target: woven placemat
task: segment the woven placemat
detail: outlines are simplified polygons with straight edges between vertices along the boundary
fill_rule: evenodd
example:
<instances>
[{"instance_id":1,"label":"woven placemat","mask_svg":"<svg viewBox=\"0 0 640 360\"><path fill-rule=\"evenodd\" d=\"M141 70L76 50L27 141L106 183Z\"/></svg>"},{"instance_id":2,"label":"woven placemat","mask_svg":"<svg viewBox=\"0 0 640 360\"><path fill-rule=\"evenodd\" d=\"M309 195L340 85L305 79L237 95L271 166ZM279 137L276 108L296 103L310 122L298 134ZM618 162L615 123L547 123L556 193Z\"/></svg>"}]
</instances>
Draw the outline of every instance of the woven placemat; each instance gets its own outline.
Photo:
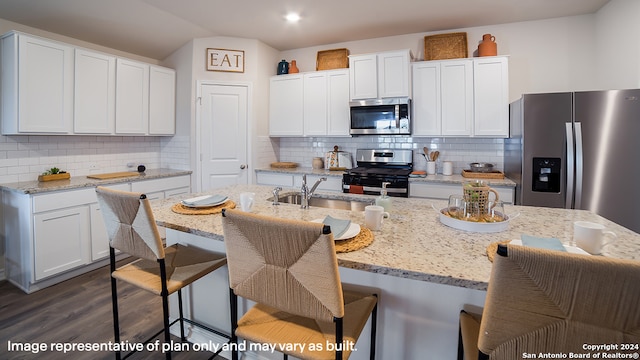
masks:
<instances>
[{"instance_id":1,"label":"woven placemat","mask_svg":"<svg viewBox=\"0 0 640 360\"><path fill-rule=\"evenodd\" d=\"M511 240L505 240L503 241L499 241L490 243L486 250L487 258L488 256L489 261L493 262L494 257L497 251L498 245L503 244L507 244L511 242Z\"/></svg>"},{"instance_id":2,"label":"woven placemat","mask_svg":"<svg viewBox=\"0 0 640 360\"><path fill-rule=\"evenodd\" d=\"M344 253L359 250L368 246L373 242L374 238L373 234L369 228L361 227L359 234L352 238L348 239L335 241L335 245L336 253Z\"/></svg>"},{"instance_id":3,"label":"woven placemat","mask_svg":"<svg viewBox=\"0 0 640 360\"><path fill-rule=\"evenodd\" d=\"M194 215L204 215L221 213L224 208L232 209L236 207L236 202L229 200L224 203L220 205L212 207L200 208L193 208L187 207L179 203L174 204L171 209L174 212L179 214Z\"/></svg>"}]
</instances>

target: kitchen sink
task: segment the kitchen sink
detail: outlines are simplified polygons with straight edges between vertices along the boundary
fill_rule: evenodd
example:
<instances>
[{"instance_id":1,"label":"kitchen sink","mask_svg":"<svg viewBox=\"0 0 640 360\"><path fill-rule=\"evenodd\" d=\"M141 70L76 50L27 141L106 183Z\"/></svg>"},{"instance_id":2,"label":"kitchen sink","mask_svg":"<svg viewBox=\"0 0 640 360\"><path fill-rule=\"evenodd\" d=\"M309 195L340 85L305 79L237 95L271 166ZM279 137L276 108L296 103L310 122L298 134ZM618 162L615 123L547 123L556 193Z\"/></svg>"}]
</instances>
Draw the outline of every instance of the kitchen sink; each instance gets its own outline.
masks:
<instances>
[{"instance_id":1,"label":"kitchen sink","mask_svg":"<svg viewBox=\"0 0 640 360\"><path fill-rule=\"evenodd\" d=\"M332 209L364 211L365 207L373 204L373 201L355 200L349 200L314 196L309 199L309 206L314 207L320 207ZM301 194L297 193L286 193L279 195L279 202L282 203L301 205ZM274 197L268 199L268 201L273 201Z\"/></svg>"}]
</instances>

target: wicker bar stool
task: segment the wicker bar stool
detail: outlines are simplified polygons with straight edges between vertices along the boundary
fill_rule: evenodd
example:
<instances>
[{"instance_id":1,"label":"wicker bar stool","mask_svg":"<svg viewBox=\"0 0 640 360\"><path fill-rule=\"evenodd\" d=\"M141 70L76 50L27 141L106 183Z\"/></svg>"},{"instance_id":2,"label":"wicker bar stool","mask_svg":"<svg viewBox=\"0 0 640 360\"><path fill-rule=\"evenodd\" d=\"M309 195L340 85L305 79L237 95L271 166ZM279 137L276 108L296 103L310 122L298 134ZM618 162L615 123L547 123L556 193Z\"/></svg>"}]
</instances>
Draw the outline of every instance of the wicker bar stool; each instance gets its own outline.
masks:
<instances>
[{"instance_id":1,"label":"wicker bar stool","mask_svg":"<svg viewBox=\"0 0 640 360\"><path fill-rule=\"evenodd\" d=\"M181 290L195 281L226 264L225 254L216 253L191 246L186 246L178 244L165 248L157 228L148 200L144 194L114 190L97 186L96 191L110 241L110 262L114 334L116 344L120 342L120 334L118 310L117 280L123 281L162 297L163 317L164 328L143 342L147 343L164 332L164 343L170 342L170 326L180 321L181 341L186 341L184 329L185 322L195 325L227 338L231 336L183 317L182 294ZM179 318L170 323L168 295L178 292ZM116 269L115 257L115 249L139 259ZM121 352L116 352L116 359L121 359ZM135 353L134 351L124 355L123 359ZM172 358L169 350L166 354L167 359Z\"/></svg>"},{"instance_id":2,"label":"wicker bar stool","mask_svg":"<svg viewBox=\"0 0 640 360\"><path fill-rule=\"evenodd\" d=\"M284 354L285 359L290 355L303 359L337 359L348 358L368 319L371 318L371 339L370 358L375 359L377 295L372 292L344 290L340 280L333 236L329 226L318 223L283 219L253 214L235 210L225 209L223 213L223 226L231 290L232 344L237 343L239 337L259 344L304 344L305 348L276 349ZM237 307L239 296L257 302L238 320ZM309 344L334 344L333 348L328 346L311 350ZM232 360L239 358L234 346Z\"/></svg>"}]
</instances>

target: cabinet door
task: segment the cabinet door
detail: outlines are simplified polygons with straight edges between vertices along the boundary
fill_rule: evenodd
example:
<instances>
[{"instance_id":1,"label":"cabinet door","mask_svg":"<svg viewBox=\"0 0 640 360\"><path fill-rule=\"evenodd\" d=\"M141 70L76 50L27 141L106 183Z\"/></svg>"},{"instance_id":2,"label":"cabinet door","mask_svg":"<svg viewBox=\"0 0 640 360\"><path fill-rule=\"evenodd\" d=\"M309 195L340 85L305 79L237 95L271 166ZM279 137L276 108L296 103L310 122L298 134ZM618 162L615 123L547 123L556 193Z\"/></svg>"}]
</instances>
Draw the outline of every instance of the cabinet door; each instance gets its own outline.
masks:
<instances>
[{"instance_id":1,"label":"cabinet door","mask_svg":"<svg viewBox=\"0 0 640 360\"><path fill-rule=\"evenodd\" d=\"M439 62L421 62L413 64L413 98L412 103L413 111L412 115L413 131L413 136L437 136L441 135L442 128L441 123L441 84L440 71L441 67Z\"/></svg>"},{"instance_id":2,"label":"cabinet door","mask_svg":"<svg viewBox=\"0 0 640 360\"><path fill-rule=\"evenodd\" d=\"M115 79L116 61L115 57L79 49L75 49L74 110L74 133L103 134L113 134L115 125Z\"/></svg>"},{"instance_id":3,"label":"cabinet door","mask_svg":"<svg viewBox=\"0 0 640 360\"><path fill-rule=\"evenodd\" d=\"M116 78L116 134L136 134L143 135L148 132L149 110L149 65L133 61L122 59L117 59Z\"/></svg>"},{"instance_id":4,"label":"cabinet door","mask_svg":"<svg viewBox=\"0 0 640 360\"><path fill-rule=\"evenodd\" d=\"M96 261L109 256L109 241L107 232L101 212L99 204L91 204L90 207L91 240L91 260Z\"/></svg>"},{"instance_id":5,"label":"cabinet door","mask_svg":"<svg viewBox=\"0 0 640 360\"><path fill-rule=\"evenodd\" d=\"M377 58L377 54L368 54L364 55L349 56L350 88L350 100L373 99L378 98L378 83Z\"/></svg>"},{"instance_id":6,"label":"cabinet door","mask_svg":"<svg viewBox=\"0 0 640 360\"><path fill-rule=\"evenodd\" d=\"M175 70L154 66L150 66L149 91L149 135L171 135L175 134Z\"/></svg>"},{"instance_id":7,"label":"cabinet door","mask_svg":"<svg viewBox=\"0 0 640 360\"><path fill-rule=\"evenodd\" d=\"M327 135L334 136L350 136L350 117L349 94L349 70L335 70L327 73L328 95L328 124Z\"/></svg>"},{"instance_id":8,"label":"cabinet door","mask_svg":"<svg viewBox=\"0 0 640 360\"><path fill-rule=\"evenodd\" d=\"M443 61L441 64L441 99L442 135L457 136L468 136L472 135L473 113L473 72L472 60L461 60L459 61Z\"/></svg>"},{"instance_id":9,"label":"cabinet door","mask_svg":"<svg viewBox=\"0 0 640 360\"><path fill-rule=\"evenodd\" d=\"M378 70L378 98L401 97L410 97L410 88L409 65L410 61L409 56L409 50L403 51L387 52L378 54L377 64Z\"/></svg>"},{"instance_id":10,"label":"cabinet door","mask_svg":"<svg viewBox=\"0 0 640 360\"><path fill-rule=\"evenodd\" d=\"M327 135L328 109L328 95L327 76L326 72L313 72L304 74L303 87L303 110L304 136L318 136Z\"/></svg>"},{"instance_id":11,"label":"cabinet door","mask_svg":"<svg viewBox=\"0 0 640 360\"><path fill-rule=\"evenodd\" d=\"M508 59L503 57L490 57L474 59L474 135L478 136L509 137L509 109L508 98L509 94L508 71Z\"/></svg>"},{"instance_id":12,"label":"cabinet door","mask_svg":"<svg viewBox=\"0 0 640 360\"><path fill-rule=\"evenodd\" d=\"M73 95L73 48L62 44L19 34L18 55L18 98L19 106L18 133L70 133L72 127Z\"/></svg>"},{"instance_id":13,"label":"cabinet door","mask_svg":"<svg viewBox=\"0 0 640 360\"><path fill-rule=\"evenodd\" d=\"M270 136L303 136L303 76L301 75L281 75L270 78L270 96L269 119Z\"/></svg>"},{"instance_id":14,"label":"cabinet door","mask_svg":"<svg viewBox=\"0 0 640 360\"><path fill-rule=\"evenodd\" d=\"M80 206L65 209L47 212L34 215L34 247L35 281L90 263L91 258L89 220L89 206Z\"/></svg>"}]
</instances>

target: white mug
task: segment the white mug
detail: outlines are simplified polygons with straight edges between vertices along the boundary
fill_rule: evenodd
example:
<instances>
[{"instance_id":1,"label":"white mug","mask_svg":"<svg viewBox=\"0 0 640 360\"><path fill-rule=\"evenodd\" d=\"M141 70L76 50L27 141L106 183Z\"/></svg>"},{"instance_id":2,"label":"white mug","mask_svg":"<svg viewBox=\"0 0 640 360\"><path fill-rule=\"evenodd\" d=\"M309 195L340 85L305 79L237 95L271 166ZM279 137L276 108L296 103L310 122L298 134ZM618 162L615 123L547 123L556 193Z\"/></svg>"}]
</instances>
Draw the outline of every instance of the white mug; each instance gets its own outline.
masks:
<instances>
[{"instance_id":1,"label":"white mug","mask_svg":"<svg viewBox=\"0 0 640 360\"><path fill-rule=\"evenodd\" d=\"M576 221L574 224L574 241L578 247L594 255L601 254L604 246L613 242L617 237L617 235L611 231L606 231L604 225L585 221ZM612 235L614 238L605 241L604 236L605 234Z\"/></svg>"},{"instance_id":2,"label":"white mug","mask_svg":"<svg viewBox=\"0 0 640 360\"><path fill-rule=\"evenodd\" d=\"M365 223L366 227L372 230L380 230L383 222L383 218L389 218L389 213L384 211L384 209L382 206L374 205L370 205L365 207Z\"/></svg>"},{"instance_id":3,"label":"white mug","mask_svg":"<svg viewBox=\"0 0 640 360\"><path fill-rule=\"evenodd\" d=\"M241 210L246 212L250 211L253 205L255 194L256 193L248 192L242 192L240 195L240 202Z\"/></svg>"}]
</instances>

